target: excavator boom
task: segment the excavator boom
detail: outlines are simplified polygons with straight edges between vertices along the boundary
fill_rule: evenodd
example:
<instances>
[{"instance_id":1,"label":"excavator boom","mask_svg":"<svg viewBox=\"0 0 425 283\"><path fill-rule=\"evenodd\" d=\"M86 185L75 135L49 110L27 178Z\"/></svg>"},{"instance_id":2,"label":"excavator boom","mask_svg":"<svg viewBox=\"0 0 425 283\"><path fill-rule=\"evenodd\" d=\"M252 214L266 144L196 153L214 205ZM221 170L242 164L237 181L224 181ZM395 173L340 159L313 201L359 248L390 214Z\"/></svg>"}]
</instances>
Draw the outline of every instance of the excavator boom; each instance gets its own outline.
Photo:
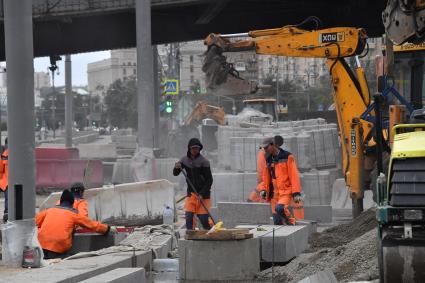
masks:
<instances>
[{"instance_id":1,"label":"excavator boom","mask_svg":"<svg viewBox=\"0 0 425 283\"><path fill-rule=\"evenodd\" d=\"M334 98L342 143L343 159L343 168L353 203L353 213L355 217L362 211L363 191L368 185L365 181L368 174L365 164L374 164L364 155L370 142L373 124L360 118L370 104L369 92L364 73L357 60L358 65L354 73L349 67L344 58L358 55L362 53L366 45L367 36L362 28L340 27L317 30L305 30L295 26L286 26L281 28L251 31L245 34L242 40L238 34L236 38L225 35L213 34L208 35L204 42L208 47L204 62L203 69L206 74L208 88L225 90L228 85L234 87L234 81L244 81L230 63L227 62L223 53L228 52L252 51L259 54L298 57L321 58L327 59L329 71L331 75L335 94Z\"/></svg>"}]
</instances>

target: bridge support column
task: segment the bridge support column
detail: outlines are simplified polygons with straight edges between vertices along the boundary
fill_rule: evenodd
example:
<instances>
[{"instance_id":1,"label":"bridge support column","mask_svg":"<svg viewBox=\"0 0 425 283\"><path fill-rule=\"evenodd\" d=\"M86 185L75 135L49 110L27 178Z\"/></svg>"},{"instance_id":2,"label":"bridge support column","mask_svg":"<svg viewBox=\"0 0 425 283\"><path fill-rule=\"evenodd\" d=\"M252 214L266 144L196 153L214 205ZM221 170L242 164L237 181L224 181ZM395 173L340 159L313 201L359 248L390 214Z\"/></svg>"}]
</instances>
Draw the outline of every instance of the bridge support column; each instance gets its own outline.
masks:
<instances>
[{"instance_id":1,"label":"bridge support column","mask_svg":"<svg viewBox=\"0 0 425 283\"><path fill-rule=\"evenodd\" d=\"M72 147L72 133L73 121L72 108L73 104L72 83L72 76L71 69L72 71L71 55L65 55L65 91L66 89L65 98L65 145L67 148Z\"/></svg>"},{"instance_id":2,"label":"bridge support column","mask_svg":"<svg viewBox=\"0 0 425 283\"><path fill-rule=\"evenodd\" d=\"M153 51L151 37L151 0L136 0L136 31L137 53L137 90L138 128L138 143L139 149L144 148L154 148L154 129L155 125L154 108L154 86L153 63Z\"/></svg>"},{"instance_id":3,"label":"bridge support column","mask_svg":"<svg viewBox=\"0 0 425 283\"><path fill-rule=\"evenodd\" d=\"M6 265L20 266L23 262L9 255L22 255L24 246L32 236L28 231L34 228L35 224L33 219L35 215L35 134L34 91L33 44L32 1L22 0L4 0L5 44L7 70L8 126L8 143L9 147L8 176L8 215L9 221L17 220L16 225L22 228L3 232L3 240L3 246L3 260ZM14 239L11 245L10 239ZM20 221L24 219L28 221Z\"/></svg>"},{"instance_id":4,"label":"bridge support column","mask_svg":"<svg viewBox=\"0 0 425 283\"><path fill-rule=\"evenodd\" d=\"M9 162L8 173L9 187L8 191L9 215L9 220L16 220L16 212L15 185L19 184L23 186L22 205L22 219L34 218L35 212L35 140L34 131L35 125L34 102L34 79L33 56L33 36L32 13L32 1L22 0L4 0L5 27L5 44L7 71L8 125Z\"/></svg>"}]
</instances>

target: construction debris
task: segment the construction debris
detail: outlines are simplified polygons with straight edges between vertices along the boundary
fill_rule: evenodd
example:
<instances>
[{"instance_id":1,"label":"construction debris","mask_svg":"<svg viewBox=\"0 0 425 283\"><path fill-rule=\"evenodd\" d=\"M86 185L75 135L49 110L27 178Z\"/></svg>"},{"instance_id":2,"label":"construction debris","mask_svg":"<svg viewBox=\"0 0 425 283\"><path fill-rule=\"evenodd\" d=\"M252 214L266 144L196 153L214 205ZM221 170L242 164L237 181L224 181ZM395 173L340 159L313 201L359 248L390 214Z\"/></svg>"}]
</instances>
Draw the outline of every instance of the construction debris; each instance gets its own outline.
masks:
<instances>
[{"instance_id":1,"label":"construction debris","mask_svg":"<svg viewBox=\"0 0 425 283\"><path fill-rule=\"evenodd\" d=\"M312 237L311 242L310 253L306 253L302 254L286 265L274 268L274 280L277 282L297 282L320 271L328 269L332 271L339 282L344 282L364 280L373 280L378 278L378 264L376 255L377 245L375 228L376 222L374 217L375 211L371 209L362 214L350 223L337 226L324 231L322 234L318 234ZM258 274L258 281L268 281L272 278L272 273L271 269L267 269Z\"/></svg>"}]
</instances>

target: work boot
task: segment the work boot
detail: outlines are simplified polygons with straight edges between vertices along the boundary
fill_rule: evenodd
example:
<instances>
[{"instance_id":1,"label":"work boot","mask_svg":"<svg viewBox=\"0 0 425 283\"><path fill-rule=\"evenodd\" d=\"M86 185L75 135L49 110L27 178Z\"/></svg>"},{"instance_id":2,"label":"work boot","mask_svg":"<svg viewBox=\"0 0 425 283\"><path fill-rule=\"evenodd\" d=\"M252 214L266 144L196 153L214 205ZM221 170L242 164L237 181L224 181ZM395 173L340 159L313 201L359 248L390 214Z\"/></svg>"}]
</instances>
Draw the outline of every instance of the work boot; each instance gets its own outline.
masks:
<instances>
[{"instance_id":1,"label":"work boot","mask_svg":"<svg viewBox=\"0 0 425 283\"><path fill-rule=\"evenodd\" d=\"M288 225L292 226L296 225L296 221L295 218L291 217L290 217L286 219L286 225Z\"/></svg>"},{"instance_id":2,"label":"work boot","mask_svg":"<svg viewBox=\"0 0 425 283\"><path fill-rule=\"evenodd\" d=\"M8 213L5 213L3 216L3 223L6 223L8 220Z\"/></svg>"}]
</instances>

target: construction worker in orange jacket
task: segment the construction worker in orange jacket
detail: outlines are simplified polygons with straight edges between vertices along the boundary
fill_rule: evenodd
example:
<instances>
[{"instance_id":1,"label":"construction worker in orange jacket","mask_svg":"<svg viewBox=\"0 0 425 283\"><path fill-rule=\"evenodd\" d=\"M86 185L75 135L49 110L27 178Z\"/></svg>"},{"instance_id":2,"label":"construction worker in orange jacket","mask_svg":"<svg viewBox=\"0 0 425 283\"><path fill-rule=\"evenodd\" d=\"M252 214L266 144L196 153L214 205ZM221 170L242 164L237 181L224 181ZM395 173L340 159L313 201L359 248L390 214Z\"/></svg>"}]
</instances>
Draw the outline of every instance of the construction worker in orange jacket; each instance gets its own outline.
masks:
<instances>
[{"instance_id":1,"label":"construction worker in orange jacket","mask_svg":"<svg viewBox=\"0 0 425 283\"><path fill-rule=\"evenodd\" d=\"M5 199L4 210L3 219L4 223L6 223L8 219L8 138L6 138L5 141L5 147L2 153L1 152L0 169L0 190L4 192Z\"/></svg>"},{"instance_id":2,"label":"construction worker in orange jacket","mask_svg":"<svg viewBox=\"0 0 425 283\"><path fill-rule=\"evenodd\" d=\"M67 256L67 252L72 248L72 235L75 228L79 226L92 230L98 233L105 234L109 232L116 232L116 228L90 219L77 213L77 211L73 208L74 198L72 193L68 190L63 190L60 201L60 205L54 207L40 212L36 216L36 224L38 228L38 239L43 250L45 259L58 258L63 258Z\"/></svg>"},{"instance_id":3,"label":"construction worker in orange jacket","mask_svg":"<svg viewBox=\"0 0 425 283\"><path fill-rule=\"evenodd\" d=\"M84 196L85 187L84 187L83 183L78 182L73 184L72 184L70 189L74 197L74 202L73 207L78 213L79 214L83 216L88 217L88 204L87 200L83 198ZM59 200L56 204L57 205L61 204Z\"/></svg>"},{"instance_id":4,"label":"construction worker in orange jacket","mask_svg":"<svg viewBox=\"0 0 425 283\"><path fill-rule=\"evenodd\" d=\"M83 183L77 182L78 183L74 183L71 187L71 192L73 193L74 199L74 203L73 208L77 210L79 214L88 217L88 203L86 199L84 199L84 194L85 188Z\"/></svg>"},{"instance_id":5,"label":"construction worker in orange jacket","mask_svg":"<svg viewBox=\"0 0 425 283\"><path fill-rule=\"evenodd\" d=\"M262 141L262 146L268 155L266 159L267 165L263 172L263 183L264 193L261 193L263 197L270 201L273 215L274 225L281 225L285 224L289 225L295 225L295 218L288 208L292 201L298 203L302 201L300 190L300 180L298 170L293 155L289 152L284 150L275 144L274 138L267 138Z\"/></svg>"},{"instance_id":6,"label":"construction worker in orange jacket","mask_svg":"<svg viewBox=\"0 0 425 283\"><path fill-rule=\"evenodd\" d=\"M266 169L267 164L266 162L267 154L264 149L260 145L260 148L257 154L257 187L249 196L247 201L250 202L261 202L263 203L267 201L260 195L263 187L262 181L263 183L263 174L265 167ZM284 140L282 136L278 135L277 134L274 138L274 143L280 148L283 144Z\"/></svg>"}]
</instances>

